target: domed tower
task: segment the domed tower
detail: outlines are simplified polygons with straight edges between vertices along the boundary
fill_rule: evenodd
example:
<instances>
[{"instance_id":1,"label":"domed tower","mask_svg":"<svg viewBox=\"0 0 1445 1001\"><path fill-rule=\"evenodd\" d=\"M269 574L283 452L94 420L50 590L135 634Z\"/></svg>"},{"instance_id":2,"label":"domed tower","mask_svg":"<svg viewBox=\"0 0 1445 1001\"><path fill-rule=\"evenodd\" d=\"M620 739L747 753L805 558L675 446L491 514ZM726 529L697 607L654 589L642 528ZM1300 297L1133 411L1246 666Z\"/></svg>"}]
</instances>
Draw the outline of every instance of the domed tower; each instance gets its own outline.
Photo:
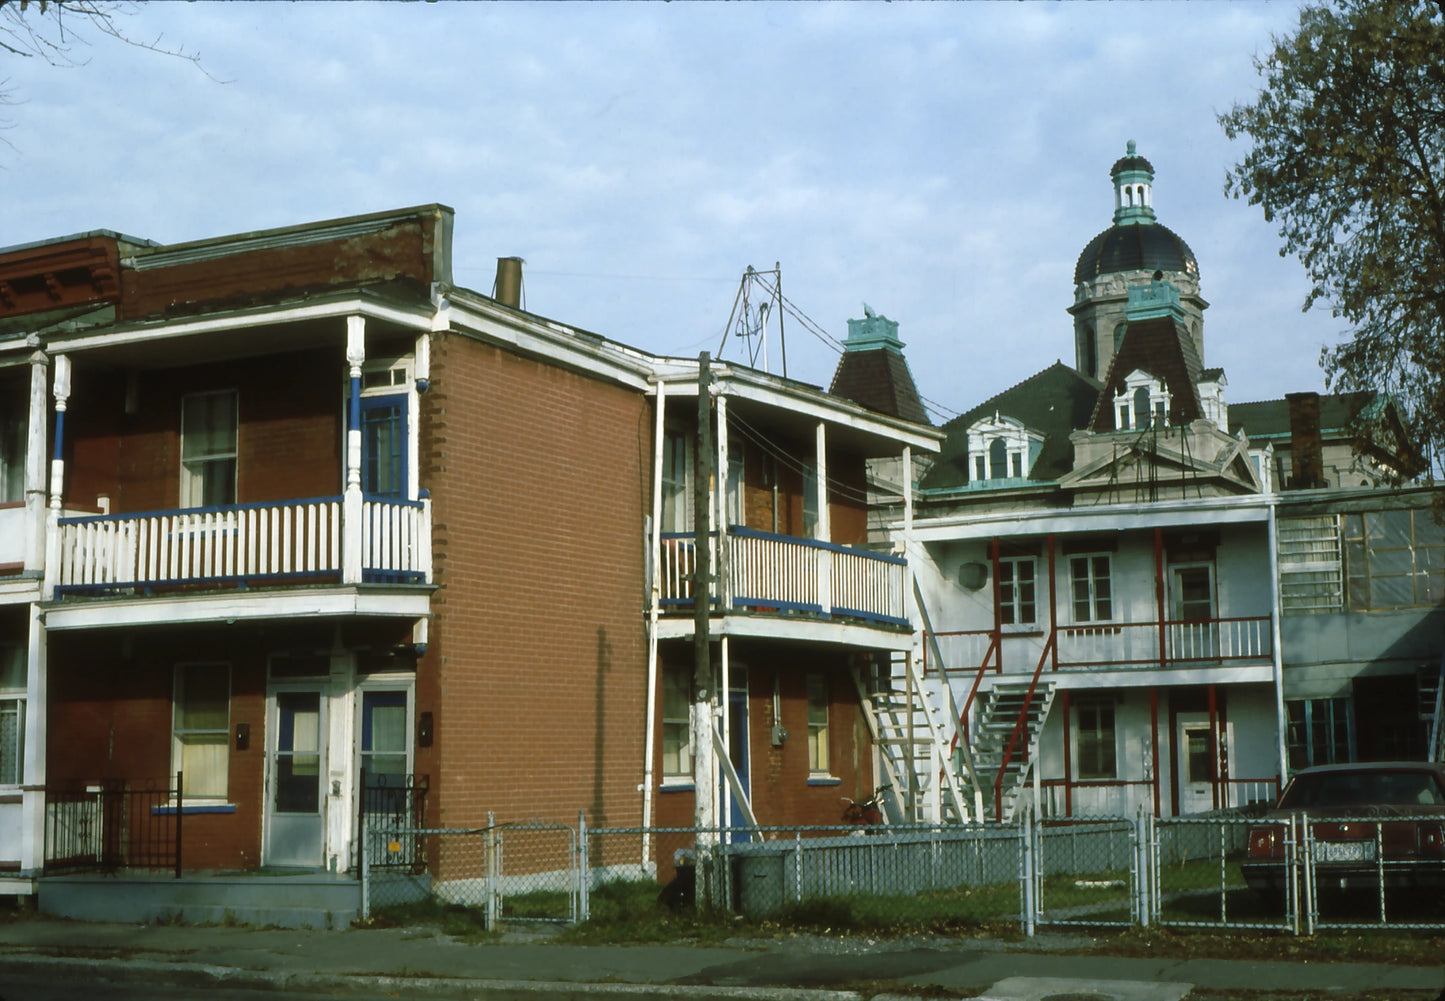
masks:
<instances>
[{"instance_id":1,"label":"domed tower","mask_svg":"<svg viewBox=\"0 0 1445 1001\"><path fill-rule=\"evenodd\" d=\"M1153 169L1148 160L1137 154L1135 141L1128 141L1126 155L1114 163L1111 172L1115 193L1114 224L1091 240L1079 256L1074 275L1075 301L1068 311L1074 316L1077 371L1103 380L1127 325L1128 286L1146 284L1160 276L1178 289L1188 331L1199 357L1203 359L1202 312L1209 304L1200 296L1198 264L1191 250L1179 236L1156 221L1152 195Z\"/></svg>"}]
</instances>

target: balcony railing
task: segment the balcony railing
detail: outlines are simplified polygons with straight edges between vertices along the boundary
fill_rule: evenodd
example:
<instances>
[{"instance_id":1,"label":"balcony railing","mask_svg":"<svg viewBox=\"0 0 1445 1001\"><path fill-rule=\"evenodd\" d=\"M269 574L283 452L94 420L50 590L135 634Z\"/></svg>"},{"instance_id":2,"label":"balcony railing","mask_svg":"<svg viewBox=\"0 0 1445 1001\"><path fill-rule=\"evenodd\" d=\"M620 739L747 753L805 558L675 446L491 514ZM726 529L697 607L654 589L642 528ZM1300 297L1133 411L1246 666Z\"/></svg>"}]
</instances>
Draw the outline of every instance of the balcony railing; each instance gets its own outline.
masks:
<instances>
[{"instance_id":1,"label":"balcony railing","mask_svg":"<svg viewBox=\"0 0 1445 1001\"><path fill-rule=\"evenodd\" d=\"M1196 621L1167 621L1163 623L1164 652L1160 657L1160 622L1099 623L1058 627L1058 666L1062 668L1085 667L1149 667L1161 664L1178 665L1267 660L1272 657L1272 629L1269 615Z\"/></svg>"},{"instance_id":2,"label":"balcony railing","mask_svg":"<svg viewBox=\"0 0 1445 1001\"><path fill-rule=\"evenodd\" d=\"M720 555L717 536L709 536L711 566L714 570L710 598L730 609L849 617L907 626L904 598L904 571L907 563L901 558L849 547L733 526L729 530ZM692 606L696 545L692 533L664 533L661 537L661 606L666 607ZM726 565L726 585L719 594L719 554Z\"/></svg>"},{"instance_id":3,"label":"balcony railing","mask_svg":"<svg viewBox=\"0 0 1445 1001\"><path fill-rule=\"evenodd\" d=\"M174 585L277 582L300 579L328 580L342 577L344 545L343 499L334 497L180 510L64 518L59 519L58 565L52 569L55 596ZM430 578L430 503L368 499L361 504L361 580L379 582L418 582Z\"/></svg>"}]
</instances>

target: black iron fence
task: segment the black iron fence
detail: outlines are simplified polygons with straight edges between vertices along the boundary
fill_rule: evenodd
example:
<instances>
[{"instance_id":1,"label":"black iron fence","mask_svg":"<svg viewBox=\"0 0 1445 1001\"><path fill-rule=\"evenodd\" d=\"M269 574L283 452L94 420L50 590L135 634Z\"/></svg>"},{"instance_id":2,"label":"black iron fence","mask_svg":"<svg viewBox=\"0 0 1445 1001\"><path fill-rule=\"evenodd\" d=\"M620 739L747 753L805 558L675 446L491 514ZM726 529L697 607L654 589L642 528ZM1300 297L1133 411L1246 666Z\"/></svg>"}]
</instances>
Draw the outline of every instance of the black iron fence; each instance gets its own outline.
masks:
<instances>
[{"instance_id":1,"label":"black iron fence","mask_svg":"<svg viewBox=\"0 0 1445 1001\"><path fill-rule=\"evenodd\" d=\"M169 870L180 877L184 842L184 796L181 772L171 779L149 780L109 779L46 789L44 873L48 874L129 869Z\"/></svg>"},{"instance_id":2,"label":"black iron fence","mask_svg":"<svg viewBox=\"0 0 1445 1001\"><path fill-rule=\"evenodd\" d=\"M366 865L375 869L393 870L408 874L419 874L426 870L428 856L428 835L420 833L425 827L425 803L430 781L427 775L374 773L362 768L359 777L360 793L357 798L357 828L355 870L360 878L364 851ZM376 832L386 832L385 836L377 836Z\"/></svg>"}]
</instances>

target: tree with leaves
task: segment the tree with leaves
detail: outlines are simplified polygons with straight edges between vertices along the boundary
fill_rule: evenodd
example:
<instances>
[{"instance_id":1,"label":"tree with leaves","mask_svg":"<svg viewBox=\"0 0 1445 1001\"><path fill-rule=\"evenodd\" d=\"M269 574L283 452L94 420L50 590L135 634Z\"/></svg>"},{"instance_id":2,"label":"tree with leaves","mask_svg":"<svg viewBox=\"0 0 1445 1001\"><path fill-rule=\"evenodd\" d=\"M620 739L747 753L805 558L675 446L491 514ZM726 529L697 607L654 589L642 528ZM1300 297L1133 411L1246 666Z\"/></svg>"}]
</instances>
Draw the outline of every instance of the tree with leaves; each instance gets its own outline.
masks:
<instances>
[{"instance_id":1,"label":"tree with leaves","mask_svg":"<svg viewBox=\"0 0 1445 1001\"><path fill-rule=\"evenodd\" d=\"M1264 84L1253 104L1237 104L1219 119L1230 139L1249 138L1254 146L1227 174L1225 193L1261 206L1266 219L1280 225L1281 255L1294 254L1303 264L1313 286L1303 308L1321 303L1354 328L1345 340L1323 350L1322 361L1331 389L1385 389L1405 407L1411 436L1438 473L1445 472L1445 181L1445 0L1342 0L1302 7L1296 33L1272 40L1270 53L1254 62Z\"/></svg>"}]
</instances>

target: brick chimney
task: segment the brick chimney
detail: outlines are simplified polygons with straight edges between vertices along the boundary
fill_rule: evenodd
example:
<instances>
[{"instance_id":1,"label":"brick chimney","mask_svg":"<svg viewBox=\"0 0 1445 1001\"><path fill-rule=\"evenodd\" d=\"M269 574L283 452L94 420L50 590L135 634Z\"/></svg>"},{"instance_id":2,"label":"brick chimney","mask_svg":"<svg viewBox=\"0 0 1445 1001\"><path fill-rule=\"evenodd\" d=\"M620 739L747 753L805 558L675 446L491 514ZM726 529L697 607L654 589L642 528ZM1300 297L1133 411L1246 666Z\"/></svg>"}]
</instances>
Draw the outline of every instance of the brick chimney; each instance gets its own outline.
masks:
<instances>
[{"instance_id":1,"label":"brick chimney","mask_svg":"<svg viewBox=\"0 0 1445 1001\"><path fill-rule=\"evenodd\" d=\"M1290 449L1291 471L1285 489L1308 489L1326 486L1323 476L1323 464L1319 394L1314 391L1286 394L1289 408L1291 439Z\"/></svg>"}]
</instances>

